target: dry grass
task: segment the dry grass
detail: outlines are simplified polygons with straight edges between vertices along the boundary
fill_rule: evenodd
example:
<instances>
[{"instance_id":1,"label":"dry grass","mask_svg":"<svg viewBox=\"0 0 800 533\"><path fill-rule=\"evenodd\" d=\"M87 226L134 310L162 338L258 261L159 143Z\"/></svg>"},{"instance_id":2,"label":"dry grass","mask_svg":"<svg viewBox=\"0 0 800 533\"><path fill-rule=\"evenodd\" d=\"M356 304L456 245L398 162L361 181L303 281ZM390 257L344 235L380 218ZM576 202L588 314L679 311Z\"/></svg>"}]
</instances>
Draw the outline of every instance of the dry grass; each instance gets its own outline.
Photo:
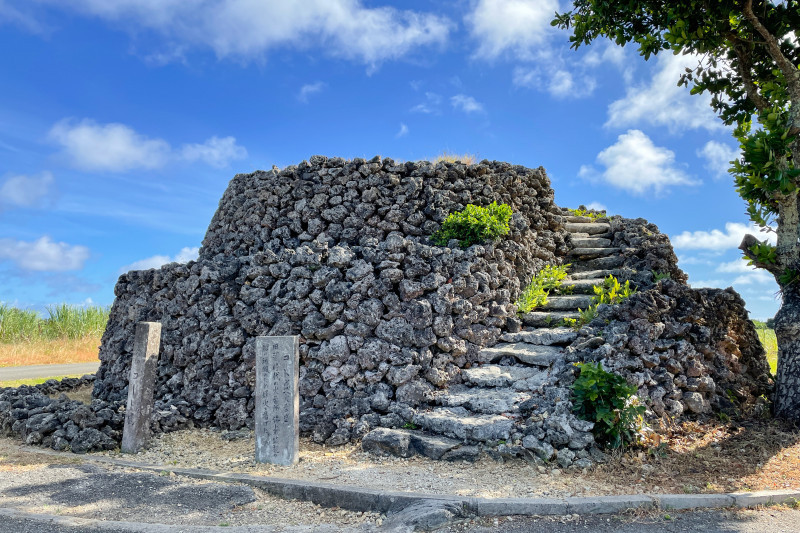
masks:
<instances>
[{"instance_id":1,"label":"dry grass","mask_svg":"<svg viewBox=\"0 0 800 533\"><path fill-rule=\"evenodd\" d=\"M450 153L446 151L434 158L433 163L446 162L451 163L460 162L464 164L471 165L477 163L478 159L478 156L473 154L460 154Z\"/></svg>"},{"instance_id":2,"label":"dry grass","mask_svg":"<svg viewBox=\"0 0 800 533\"><path fill-rule=\"evenodd\" d=\"M639 488L642 492L705 493L800 488L800 431L797 427L773 420L750 420L741 423L687 422L680 425L662 428L657 432L663 436L660 445L646 451L636 450L618 454L608 463L590 471L589 476L595 478L614 479L623 486Z\"/></svg>"},{"instance_id":3,"label":"dry grass","mask_svg":"<svg viewBox=\"0 0 800 533\"><path fill-rule=\"evenodd\" d=\"M61 364L91 362L98 361L98 356L100 341L99 336L87 336L77 339L38 339L8 343L0 343L0 367L51 364Z\"/></svg>"}]
</instances>

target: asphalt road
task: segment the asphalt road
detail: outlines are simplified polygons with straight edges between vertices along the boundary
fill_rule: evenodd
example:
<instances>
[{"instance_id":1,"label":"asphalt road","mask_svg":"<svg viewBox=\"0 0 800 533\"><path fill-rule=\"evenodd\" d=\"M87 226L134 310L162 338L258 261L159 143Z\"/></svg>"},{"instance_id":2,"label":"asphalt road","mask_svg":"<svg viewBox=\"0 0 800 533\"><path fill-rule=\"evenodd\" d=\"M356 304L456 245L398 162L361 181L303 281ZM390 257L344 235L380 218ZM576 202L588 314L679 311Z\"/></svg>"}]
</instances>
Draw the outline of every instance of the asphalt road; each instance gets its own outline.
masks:
<instances>
[{"instance_id":1,"label":"asphalt road","mask_svg":"<svg viewBox=\"0 0 800 533\"><path fill-rule=\"evenodd\" d=\"M0 381L43 378L66 375L89 374L95 373L99 367L99 361L88 363L62 364L4 367L0 368Z\"/></svg>"}]
</instances>

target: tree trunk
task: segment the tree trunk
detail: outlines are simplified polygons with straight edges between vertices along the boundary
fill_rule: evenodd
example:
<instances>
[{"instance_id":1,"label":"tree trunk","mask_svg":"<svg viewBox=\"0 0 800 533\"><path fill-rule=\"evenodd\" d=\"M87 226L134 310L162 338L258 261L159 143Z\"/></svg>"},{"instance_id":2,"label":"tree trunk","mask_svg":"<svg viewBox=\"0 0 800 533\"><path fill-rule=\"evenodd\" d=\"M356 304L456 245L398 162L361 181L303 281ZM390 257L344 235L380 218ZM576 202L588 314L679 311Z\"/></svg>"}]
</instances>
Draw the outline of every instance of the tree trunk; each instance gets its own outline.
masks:
<instances>
[{"instance_id":1,"label":"tree trunk","mask_svg":"<svg viewBox=\"0 0 800 533\"><path fill-rule=\"evenodd\" d=\"M776 417L800 422L800 288L796 283L783 288L783 303L775 318L775 329L778 347L778 360L773 409Z\"/></svg>"}]
</instances>

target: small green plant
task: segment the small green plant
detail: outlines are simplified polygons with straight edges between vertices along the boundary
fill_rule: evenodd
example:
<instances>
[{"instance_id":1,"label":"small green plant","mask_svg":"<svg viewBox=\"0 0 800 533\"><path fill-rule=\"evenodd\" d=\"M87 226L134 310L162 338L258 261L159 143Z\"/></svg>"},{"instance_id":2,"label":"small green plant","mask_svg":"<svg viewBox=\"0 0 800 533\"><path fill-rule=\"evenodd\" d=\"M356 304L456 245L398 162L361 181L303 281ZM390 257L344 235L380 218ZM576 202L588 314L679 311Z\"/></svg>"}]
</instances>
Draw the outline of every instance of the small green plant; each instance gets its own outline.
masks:
<instances>
[{"instance_id":1,"label":"small green plant","mask_svg":"<svg viewBox=\"0 0 800 533\"><path fill-rule=\"evenodd\" d=\"M667 279L671 279L671 277L670 273L666 272L651 271L653 276L653 279L654 283L658 283L659 281Z\"/></svg>"},{"instance_id":2,"label":"small green plant","mask_svg":"<svg viewBox=\"0 0 800 533\"><path fill-rule=\"evenodd\" d=\"M509 224L512 214L511 206L494 202L487 207L482 207L472 204L468 204L463 211L451 213L446 219L439 230L431 236L432 243L445 247L451 239L458 239L461 247L466 247L476 244L496 239L509 233L510 229Z\"/></svg>"},{"instance_id":3,"label":"small green plant","mask_svg":"<svg viewBox=\"0 0 800 533\"><path fill-rule=\"evenodd\" d=\"M622 284L612 275L610 275L604 279L603 284L594 286L593 290L595 294L593 298L593 304L586 309L578 309L579 313L579 318L563 318L564 325L577 330L592 321L597 317L597 309L600 304L606 304L610 305L617 304L628 298L636 292L630 285L629 280Z\"/></svg>"},{"instance_id":4,"label":"small green plant","mask_svg":"<svg viewBox=\"0 0 800 533\"><path fill-rule=\"evenodd\" d=\"M600 363L575 363L581 373L572 385L574 410L578 417L595 423L593 433L598 442L610 448L618 448L637 443L644 424L643 415L646 409L644 405L640 405L636 396L636 387L628 384L624 377L604 370Z\"/></svg>"},{"instance_id":5,"label":"small green plant","mask_svg":"<svg viewBox=\"0 0 800 533\"><path fill-rule=\"evenodd\" d=\"M547 265L534 276L528 286L524 289L515 303L520 313L527 313L536 308L547 304L550 292L558 290L562 287L561 282L567 275L567 269L570 265L568 264L559 266Z\"/></svg>"},{"instance_id":6,"label":"small green plant","mask_svg":"<svg viewBox=\"0 0 800 533\"><path fill-rule=\"evenodd\" d=\"M601 213L596 213L583 209L579 208L577 209L568 209L568 212L574 216L587 217L593 220L597 220L602 218L606 218L606 215Z\"/></svg>"},{"instance_id":7,"label":"small green plant","mask_svg":"<svg viewBox=\"0 0 800 533\"><path fill-rule=\"evenodd\" d=\"M407 422L401 427L404 429L416 430L420 427L412 422Z\"/></svg>"}]
</instances>

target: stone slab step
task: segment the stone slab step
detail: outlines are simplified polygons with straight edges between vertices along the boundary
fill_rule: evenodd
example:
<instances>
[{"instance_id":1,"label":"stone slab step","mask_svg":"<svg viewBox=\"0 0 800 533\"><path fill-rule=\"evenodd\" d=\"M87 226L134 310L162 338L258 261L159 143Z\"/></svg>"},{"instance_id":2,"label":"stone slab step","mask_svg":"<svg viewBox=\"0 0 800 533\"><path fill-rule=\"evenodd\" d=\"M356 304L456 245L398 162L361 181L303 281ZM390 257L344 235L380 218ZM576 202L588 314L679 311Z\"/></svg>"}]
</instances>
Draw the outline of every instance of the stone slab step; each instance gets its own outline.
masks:
<instances>
[{"instance_id":1,"label":"stone slab step","mask_svg":"<svg viewBox=\"0 0 800 533\"><path fill-rule=\"evenodd\" d=\"M586 216L566 215L564 218L564 222L571 223L590 223L594 222L592 218Z\"/></svg>"},{"instance_id":2,"label":"stone slab step","mask_svg":"<svg viewBox=\"0 0 800 533\"><path fill-rule=\"evenodd\" d=\"M573 319L578 318L579 314L577 311L536 311L524 314L520 317L524 325L539 328L553 328L560 325L562 320L565 318L569 318Z\"/></svg>"},{"instance_id":3,"label":"stone slab step","mask_svg":"<svg viewBox=\"0 0 800 533\"><path fill-rule=\"evenodd\" d=\"M613 256L603 257L576 262L572 264L572 272L583 272L589 270L597 270L599 269L606 270L618 268L622 266L625 258L620 255L615 255Z\"/></svg>"},{"instance_id":4,"label":"stone slab step","mask_svg":"<svg viewBox=\"0 0 800 533\"><path fill-rule=\"evenodd\" d=\"M572 329L564 327L559 327L555 328L543 328L523 330L515 333L505 333L501 336L501 340L507 342L523 342L540 345L564 345L570 343L577 337L577 333ZM554 315L557 313L550 313Z\"/></svg>"},{"instance_id":5,"label":"stone slab step","mask_svg":"<svg viewBox=\"0 0 800 533\"><path fill-rule=\"evenodd\" d=\"M462 376L465 380L467 385L472 385L489 390L496 388L512 388L517 391L532 391L541 392L543 387L552 381L550 369L539 369L523 366L503 366L490 364L466 370L466 375L462 369Z\"/></svg>"},{"instance_id":6,"label":"stone slab step","mask_svg":"<svg viewBox=\"0 0 800 533\"><path fill-rule=\"evenodd\" d=\"M541 370L533 367L515 366L485 365L468 369L461 370L462 377L467 383L482 387L507 387L518 381L526 380L541 372Z\"/></svg>"},{"instance_id":7,"label":"stone slab step","mask_svg":"<svg viewBox=\"0 0 800 533\"><path fill-rule=\"evenodd\" d=\"M571 223L567 222L565 226L566 231L573 233L586 233L590 235L594 235L604 233L609 233L611 229L610 224L601 222L583 223Z\"/></svg>"},{"instance_id":8,"label":"stone slab step","mask_svg":"<svg viewBox=\"0 0 800 533\"><path fill-rule=\"evenodd\" d=\"M578 280L597 279L605 279L607 276L612 275L618 277L619 272L613 269L598 269L594 270L589 270L578 272L571 272L569 276L561 282L564 285L568 285Z\"/></svg>"},{"instance_id":9,"label":"stone slab step","mask_svg":"<svg viewBox=\"0 0 800 533\"><path fill-rule=\"evenodd\" d=\"M475 413L490 414L496 414L509 413L518 410L519 404L530 399L532 394L508 387L500 388L488 388L457 386L437 394L434 399L440 405L447 407L464 407Z\"/></svg>"},{"instance_id":10,"label":"stone slab step","mask_svg":"<svg viewBox=\"0 0 800 533\"><path fill-rule=\"evenodd\" d=\"M406 458L418 454L436 460L445 459L447 453L461 446L461 442L436 435L432 435L421 432L402 429L376 428L363 437L361 444L363 451L379 455L392 455Z\"/></svg>"},{"instance_id":11,"label":"stone slab step","mask_svg":"<svg viewBox=\"0 0 800 533\"><path fill-rule=\"evenodd\" d=\"M602 285L604 281L604 278L591 278L589 279L567 280L562 281L562 286L570 289L573 294L583 294L594 295L593 287L597 285Z\"/></svg>"},{"instance_id":12,"label":"stone slab step","mask_svg":"<svg viewBox=\"0 0 800 533\"><path fill-rule=\"evenodd\" d=\"M573 248L567 254L573 258L584 259L614 255L619 254L621 250L619 248L607 247L598 247L594 248Z\"/></svg>"},{"instance_id":13,"label":"stone slab step","mask_svg":"<svg viewBox=\"0 0 800 533\"><path fill-rule=\"evenodd\" d=\"M504 357L514 357L519 361L530 365L543 366L549 366L556 360L563 357L563 351L560 347L539 345L521 342L515 343L501 343L489 348L482 349L480 353L482 360L494 362Z\"/></svg>"},{"instance_id":14,"label":"stone slab step","mask_svg":"<svg viewBox=\"0 0 800 533\"><path fill-rule=\"evenodd\" d=\"M610 247L612 243L611 239L596 237L579 237L577 238L573 237L571 241L574 248L582 248L605 247Z\"/></svg>"},{"instance_id":15,"label":"stone slab step","mask_svg":"<svg viewBox=\"0 0 800 533\"><path fill-rule=\"evenodd\" d=\"M592 304L592 297L587 295L571 295L567 296L548 296L547 303L539 308L542 311L573 311L580 308L584 309L588 307Z\"/></svg>"},{"instance_id":16,"label":"stone slab step","mask_svg":"<svg viewBox=\"0 0 800 533\"><path fill-rule=\"evenodd\" d=\"M457 439L482 442L504 440L508 440L514 423L511 419L497 415L477 415L462 407L443 407L416 414L413 418L413 422L429 432Z\"/></svg>"}]
</instances>

